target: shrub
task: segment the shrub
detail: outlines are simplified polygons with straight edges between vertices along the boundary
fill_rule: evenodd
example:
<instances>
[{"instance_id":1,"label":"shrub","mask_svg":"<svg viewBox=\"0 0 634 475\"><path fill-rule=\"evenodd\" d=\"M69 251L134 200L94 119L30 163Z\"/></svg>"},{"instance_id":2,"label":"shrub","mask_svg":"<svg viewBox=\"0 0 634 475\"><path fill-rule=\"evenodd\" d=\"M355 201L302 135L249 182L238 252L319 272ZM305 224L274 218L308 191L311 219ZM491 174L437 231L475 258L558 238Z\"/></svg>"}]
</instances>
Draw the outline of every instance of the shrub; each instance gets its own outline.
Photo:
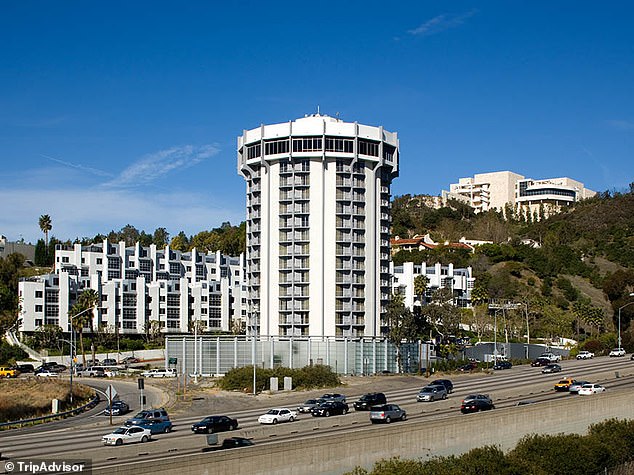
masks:
<instances>
[{"instance_id":1,"label":"shrub","mask_svg":"<svg viewBox=\"0 0 634 475\"><path fill-rule=\"evenodd\" d=\"M4 365L13 364L18 360L20 360L28 358L28 354L17 345L12 345L5 341L0 341L0 363Z\"/></svg>"},{"instance_id":2,"label":"shrub","mask_svg":"<svg viewBox=\"0 0 634 475\"><path fill-rule=\"evenodd\" d=\"M292 369L284 367L280 367L272 369L256 368L256 388L258 392L268 388L270 377L277 377L282 386L284 377L292 377L294 389L307 389L327 387L335 387L341 385L341 381L338 375L332 371L331 367L323 365L316 365L314 366L308 366L298 369ZM253 366L247 366L245 367L235 368L227 372L217 385L225 390L241 390L247 392L253 392Z\"/></svg>"}]
</instances>

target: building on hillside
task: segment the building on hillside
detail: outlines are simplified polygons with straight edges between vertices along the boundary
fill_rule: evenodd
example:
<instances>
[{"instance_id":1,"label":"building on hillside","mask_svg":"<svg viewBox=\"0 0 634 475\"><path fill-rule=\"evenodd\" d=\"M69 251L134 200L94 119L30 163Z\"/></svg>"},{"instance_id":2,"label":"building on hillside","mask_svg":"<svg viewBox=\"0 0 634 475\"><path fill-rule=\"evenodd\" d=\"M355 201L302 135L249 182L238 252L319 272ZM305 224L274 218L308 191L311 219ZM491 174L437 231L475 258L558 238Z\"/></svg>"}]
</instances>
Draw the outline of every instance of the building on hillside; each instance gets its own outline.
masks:
<instances>
[{"instance_id":1,"label":"building on hillside","mask_svg":"<svg viewBox=\"0 0 634 475\"><path fill-rule=\"evenodd\" d=\"M391 215L390 188L392 180L398 176L399 146L397 134L377 127L345 122L337 118L314 114L290 122L268 125L245 131L238 139L238 171L246 179L247 211L247 279L251 317L250 330L269 336L334 337L379 336L390 293L390 233Z\"/></svg>"},{"instance_id":2,"label":"building on hillside","mask_svg":"<svg viewBox=\"0 0 634 475\"><path fill-rule=\"evenodd\" d=\"M558 212L567 207L581 200L594 196L596 192L585 188L581 182L565 177L536 180L508 171L476 174L472 177L460 178L458 183L451 184L448 192L443 190L442 195L445 200L451 198L460 200L468 204L477 212L492 210L503 211L509 204L517 215L534 217L541 219Z\"/></svg>"},{"instance_id":3,"label":"building on hillside","mask_svg":"<svg viewBox=\"0 0 634 475\"><path fill-rule=\"evenodd\" d=\"M93 315L93 328L117 329L120 334L144 334L149 321L158 321L163 333L188 333L196 321L203 331L231 331L233 326L244 327L246 315L246 297L244 283L244 258L223 256L220 252L205 254L194 249L190 252L181 252L166 247L160 250L154 245L143 247L138 244L127 248L123 242L115 244L105 242L86 246L76 244L72 246L58 245L55 254L55 266L52 274L20 280L19 293L22 303L20 332L32 332L44 325L59 325L64 332L70 331L68 312L81 292L86 289L94 289L99 293L101 303Z\"/></svg>"},{"instance_id":4,"label":"building on hillside","mask_svg":"<svg viewBox=\"0 0 634 475\"><path fill-rule=\"evenodd\" d=\"M424 235L425 236L416 235L411 238L401 238L399 235L391 239L391 254L394 255L400 251L408 251L406 252L429 250L437 249L439 247L445 247L451 249L464 249L470 252L474 252L474 245L464 237L458 242L450 242L440 243L434 242L428 234ZM478 244L485 242L483 241L477 241Z\"/></svg>"},{"instance_id":5,"label":"building on hillside","mask_svg":"<svg viewBox=\"0 0 634 475\"><path fill-rule=\"evenodd\" d=\"M15 253L22 254L25 258L28 264L32 265L35 257L35 246L21 241L16 242L8 241L6 237L0 234L0 257L7 258L11 254Z\"/></svg>"},{"instance_id":6,"label":"building on hillside","mask_svg":"<svg viewBox=\"0 0 634 475\"><path fill-rule=\"evenodd\" d=\"M404 296L404 303L406 307L413 311L415 305L423 305L429 302L435 290L442 288L448 288L452 290L453 296L453 304L460 307L470 307L471 293L475 283L471 267L463 268L454 268L453 264L443 265L439 263L429 267L425 262L418 264L411 262L405 262L400 266L391 266L393 278L392 285L392 293L398 293ZM415 278L421 275L427 277L428 281L423 301L415 294L414 287Z\"/></svg>"}]
</instances>

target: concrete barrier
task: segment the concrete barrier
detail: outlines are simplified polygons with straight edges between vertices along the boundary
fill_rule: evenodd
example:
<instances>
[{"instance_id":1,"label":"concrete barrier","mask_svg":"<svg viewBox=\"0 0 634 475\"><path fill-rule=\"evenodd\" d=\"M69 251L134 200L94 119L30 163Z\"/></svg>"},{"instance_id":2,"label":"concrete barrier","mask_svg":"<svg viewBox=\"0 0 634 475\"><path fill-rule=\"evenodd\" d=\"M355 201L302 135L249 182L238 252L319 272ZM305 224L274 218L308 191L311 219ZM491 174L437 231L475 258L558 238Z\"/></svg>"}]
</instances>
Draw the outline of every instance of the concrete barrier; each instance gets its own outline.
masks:
<instances>
[{"instance_id":1,"label":"concrete barrier","mask_svg":"<svg viewBox=\"0 0 634 475\"><path fill-rule=\"evenodd\" d=\"M340 474L357 466L369 468L378 460L393 457L425 459L439 455L457 455L485 445L497 445L506 450L511 449L526 434L585 433L590 425L611 418L632 418L634 414L634 399L629 391L583 397L572 396L551 402L534 404L467 415L457 414L451 417L425 422L412 421L387 425L375 425L359 426L355 431L319 438L307 436L295 441L288 441L214 453L203 453L193 456L174 456L168 459L156 459L150 462L153 474L177 473L181 475L200 474L277 474L281 475ZM148 462L136 462L104 469L93 469L93 474L147 474Z\"/></svg>"}]
</instances>

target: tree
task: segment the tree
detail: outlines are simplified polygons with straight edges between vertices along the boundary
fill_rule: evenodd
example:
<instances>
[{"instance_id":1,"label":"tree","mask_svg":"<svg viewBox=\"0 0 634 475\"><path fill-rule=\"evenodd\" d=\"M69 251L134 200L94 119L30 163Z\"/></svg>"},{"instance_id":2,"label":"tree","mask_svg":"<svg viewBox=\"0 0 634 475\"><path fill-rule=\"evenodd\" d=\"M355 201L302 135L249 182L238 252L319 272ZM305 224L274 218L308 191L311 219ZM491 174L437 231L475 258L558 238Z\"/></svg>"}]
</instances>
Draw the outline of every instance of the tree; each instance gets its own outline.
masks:
<instances>
[{"instance_id":1,"label":"tree","mask_svg":"<svg viewBox=\"0 0 634 475\"><path fill-rule=\"evenodd\" d=\"M41 230L45 236L45 242L47 250L47 264L49 263L48 258L48 252L49 232L52 228L52 221L49 215L41 215L39 219L39 226Z\"/></svg>"},{"instance_id":2,"label":"tree","mask_svg":"<svg viewBox=\"0 0 634 475\"><path fill-rule=\"evenodd\" d=\"M153 243L159 248L165 248L169 241L169 234L165 227L160 227L155 230L153 234L152 239Z\"/></svg>"},{"instance_id":3,"label":"tree","mask_svg":"<svg viewBox=\"0 0 634 475\"><path fill-rule=\"evenodd\" d=\"M396 348L397 363L399 372L402 372L402 343L415 340L417 337L417 331L416 322L412 313L404 304L404 296L399 293L393 293L387 307L386 315L387 333L387 338Z\"/></svg>"},{"instance_id":4,"label":"tree","mask_svg":"<svg viewBox=\"0 0 634 475\"><path fill-rule=\"evenodd\" d=\"M83 333L85 328L90 328L92 333L93 314L90 310L94 310L97 306L99 302L99 297L97 293L94 289L85 289L79 296L76 303L71 308L69 312L69 317L72 322L72 326L79 335L80 339L80 345L84 367L86 365L85 350L83 340Z\"/></svg>"},{"instance_id":5,"label":"tree","mask_svg":"<svg viewBox=\"0 0 634 475\"><path fill-rule=\"evenodd\" d=\"M22 254L14 253L4 258L0 257L0 335L4 335L6 331L15 326L18 322L18 317L20 310L20 299L17 292L18 288L19 274L24 264L25 258Z\"/></svg>"},{"instance_id":6,"label":"tree","mask_svg":"<svg viewBox=\"0 0 634 475\"><path fill-rule=\"evenodd\" d=\"M43 266L47 265L47 253L48 255L47 247L43 239L38 239L35 247L34 256L34 264L37 266Z\"/></svg>"},{"instance_id":7,"label":"tree","mask_svg":"<svg viewBox=\"0 0 634 475\"><path fill-rule=\"evenodd\" d=\"M180 251L185 252L189 250L189 239L185 233L182 231L170 241L170 245L171 249Z\"/></svg>"},{"instance_id":8,"label":"tree","mask_svg":"<svg viewBox=\"0 0 634 475\"><path fill-rule=\"evenodd\" d=\"M414 280L414 292L422 306L425 302L425 294L427 286L429 283L429 278L425 275L417 275Z\"/></svg>"}]
</instances>

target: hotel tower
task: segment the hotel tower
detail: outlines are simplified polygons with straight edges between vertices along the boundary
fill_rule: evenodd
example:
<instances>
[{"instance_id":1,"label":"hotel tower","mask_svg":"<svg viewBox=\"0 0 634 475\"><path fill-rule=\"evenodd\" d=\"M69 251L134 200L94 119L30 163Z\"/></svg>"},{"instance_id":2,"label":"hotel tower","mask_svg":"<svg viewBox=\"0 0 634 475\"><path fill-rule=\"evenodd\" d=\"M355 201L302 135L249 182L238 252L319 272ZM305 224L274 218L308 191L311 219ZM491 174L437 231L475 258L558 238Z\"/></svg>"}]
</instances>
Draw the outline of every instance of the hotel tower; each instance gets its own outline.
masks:
<instances>
[{"instance_id":1,"label":"hotel tower","mask_svg":"<svg viewBox=\"0 0 634 475\"><path fill-rule=\"evenodd\" d=\"M390 292L390 184L398 174L399 145L397 134L378 127L346 122L326 115L315 114L289 122L261 126L244 132L238 139L238 171L246 179L247 239L248 332L264 336L327 337L347 338L380 336Z\"/></svg>"}]
</instances>

